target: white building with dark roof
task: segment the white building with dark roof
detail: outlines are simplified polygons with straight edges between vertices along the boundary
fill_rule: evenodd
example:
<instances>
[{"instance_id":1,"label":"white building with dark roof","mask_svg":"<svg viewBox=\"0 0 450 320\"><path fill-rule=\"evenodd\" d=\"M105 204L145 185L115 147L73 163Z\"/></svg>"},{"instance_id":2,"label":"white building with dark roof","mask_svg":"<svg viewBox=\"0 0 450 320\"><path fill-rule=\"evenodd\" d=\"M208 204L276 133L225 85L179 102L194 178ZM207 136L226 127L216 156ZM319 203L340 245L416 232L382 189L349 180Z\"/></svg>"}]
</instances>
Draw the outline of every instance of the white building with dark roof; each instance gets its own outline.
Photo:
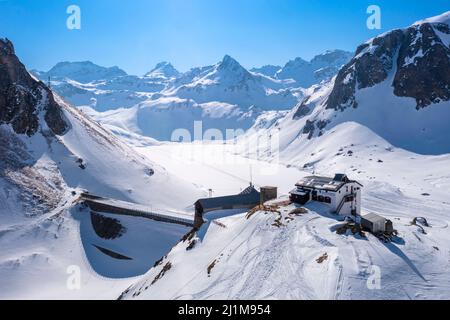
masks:
<instances>
[{"instance_id":1,"label":"white building with dark roof","mask_svg":"<svg viewBox=\"0 0 450 320\"><path fill-rule=\"evenodd\" d=\"M303 178L296 184L296 188L290 192L290 198L293 203L305 204L310 201L315 201L323 203L329 206L331 212L341 215L361 215L361 192L362 184L354 180L350 180L345 174L336 174L333 178L318 176L308 176Z\"/></svg>"}]
</instances>

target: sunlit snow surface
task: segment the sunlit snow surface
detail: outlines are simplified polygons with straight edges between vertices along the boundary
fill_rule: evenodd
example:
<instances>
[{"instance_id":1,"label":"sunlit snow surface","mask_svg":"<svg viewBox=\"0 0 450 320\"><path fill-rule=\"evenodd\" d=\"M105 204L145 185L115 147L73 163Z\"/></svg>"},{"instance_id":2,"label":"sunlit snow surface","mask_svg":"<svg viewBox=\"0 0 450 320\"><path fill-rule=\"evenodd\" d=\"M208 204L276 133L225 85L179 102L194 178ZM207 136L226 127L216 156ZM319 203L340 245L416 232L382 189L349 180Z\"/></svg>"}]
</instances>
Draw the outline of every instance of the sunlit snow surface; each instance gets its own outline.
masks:
<instances>
[{"instance_id":1,"label":"sunlit snow surface","mask_svg":"<svg viewBox=\"0 0 450 320\"><path fill-rule=\"evenodd\" d=\"M246 160L240 156L228 154L229 163L214 163L215 154L227 154L229 147L218 144L203 145L205 153L199 152L198 146L166 145L137 149L156 162L164 162L168 172L184 176L202 188L211 189L218 195L227 194L243 186L250 178L250 165L255 185L278 185L282 199L298 179L313 172L302 167L313 157L315 174L332 175L336 172L343 172L363 183L363 213L374 212L391 219L399 233L399 238L395 243L385 244L369 234L367 240L354 235L337 235L333 228L341 223L321 205L308 204L309 213L296 217L290 222L284 220L293 206L282 208L282 228L271 225L279 216L275 213L256 212L248 221L245 214L222 218L219 224L211 224L202 241L191 250L185 250L189 243L181 243L175 247L161 265L151 270L125 294L123 298L156 299L389 299L441 299L450 297L450 282L448 276L450 254L448 225L450 208L450 176L445 173L450 164L450 155L423 156L395 148L366 128L352 123L344 123L337 127L333 135L326 135L288 154L282 153L275 168L262 161ZM381 273L381 290L373 290L367 284L370 276L378 266ZM410 225L413 217L427 217L431 227L424 227L426 234L422 233L419 227ZM168 261L173 266L160 280L150 285ZM320 264L316 260L326 253L329 258ZM208 277L208 268L215 261L214 266ZM183 170L183 164L188 164L191 170Z\"/></svg>"},{"instance_id":2,"label":"sunlit snow surface","mask_svg":"<svg viewBox=\"0 0 450 320\"><path fill-rule=\"evenodd\" d=\"M186 251L187 242L178 244L171 252L169 243L176 244L183 232L159 225L158 229L173 235L168 244L161 236L150 236L154 223L133 218L119 219L130 232L115 240L100 239L93 233L88 217L70 205L71 195L66 196L68 210L55 217L53 212L24 226L15 224L3 227L0 236L2 247L0 267L3 298L84 298L91 299L116 298L131 285L124 298L157 298L225 298L332 299L389 298L410 299L449 298L450 284L448 276L450 252L448 226L450 175L446 174L450 161L450 155L424 156L395 148L366 128L353 123L343 123L332 132L294 150L287 148L276 157L272 156L262 160L250 160L235 153L245 150L221 143L191 144L160 143L154 146L134 147L150 163L157 163L164 167L164 175L192 183L192 190L174 182L160 192L166 196L180 193L192 203L201 195L206 196L210 188L214 195L235 194L247 186L251 179L256 186L277 185L282 199L299 178L312 173L332 175L336 172L346 173L363 184L363 211L379 213L392 219L401 239L397 243L385 244L371 236L364 240L352 235L337 235L332 228L340 223L321 205L308 205L310 212L296 217L287 224L284 219L292 207L282 209L283 227L272 226L277 214L257 212L247 221L244 213L219 219L220 224L210 223L201 240L192 250ZM81 290L68 290L66 284L68 278L67 269L70 265L80 265L82 278ZM381 269L381 290L369 290L366 283L374 264ZM137 260L130 263L109 258L89 244L93 243ZM134 276L151 267L165 242L168 255L161 265L136 278L116 278L125 275ZM417 216L425 216L431 224L424 234L415 226L409 224ZM150 285L168 260L173 265L160 280ZM177 203L159 201L159 207L180 208ZM315 261L326 253L329 258L320 264ZM218 260L208 277L207 269L214 260ZM313 163L314 167L304 167L304 163ZM148 196L157 199L150 189Z\"/></svg>"}]
</instances>

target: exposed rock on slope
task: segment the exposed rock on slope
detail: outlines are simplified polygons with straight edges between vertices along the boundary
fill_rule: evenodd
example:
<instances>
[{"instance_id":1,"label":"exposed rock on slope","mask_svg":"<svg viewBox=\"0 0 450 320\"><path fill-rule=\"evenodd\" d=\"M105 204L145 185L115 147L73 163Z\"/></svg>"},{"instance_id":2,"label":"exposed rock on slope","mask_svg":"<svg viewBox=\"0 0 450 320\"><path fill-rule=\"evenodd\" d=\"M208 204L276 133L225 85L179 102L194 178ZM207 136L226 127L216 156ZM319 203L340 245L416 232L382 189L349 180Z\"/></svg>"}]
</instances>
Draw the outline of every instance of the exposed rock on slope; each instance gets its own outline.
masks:
<instances>
[{"instance_id":1,"label":"exposed rock on slope","mask_svg":"<svg viewBox=\"0 0 450 320\"><path fill-rule=\"evenodd\" d=\"M153 185L172 187L177 184L185 185L186 190L197 193L192 185L169 175L162 169L137 154L107 130L78 110L65 103L42 82L35 79L30 75L14 53L13 44L7 40L0 40L0 204L0 220L14 211L16 216L49 212L59 203L64 192L78 188L87 190L95 194L140 203L158 203L163 207L171 207L173 203L168 194L159 194L149 195L148 189ZM192 200L190 192L183 197L181 208L188 205ZM9 205L18 206L13 210L8 210ZM42 210L35 210L38 205L42 205ZM151 176L146 172L155 172Z\"/></svg>"},{"instance_id":2,"label":"exposed rock on slope","mask_svg":"<svg viewBox=\"0 0 450 320\"><path fill-rule=\"evenodd\" d=\"M368 41L357 48L355 55L350 62L343 67L332 81L313 86L303 91L305 97L278 125L283 140L282 145L293 145L297 143L309 143L303 140L312 140L327 133L334 132L334 127L347 122L355 122L371 130L395 146L422 154L441 154L450 152L450 132L447 127L450 114L450 12L436 17L418 22L407 28L390 31Z\"/></svg>"},{"instance_id":3,"label":"exposed rock on slope","mask_svg":"<svg viewBox=\"0 0 450 320\"><path fill-rule=\"evenodd\" d=\"M395 96L415 98L417 109L442 101L448 101L450 97L450 29L449 25L450 14L446 13L438 19L419 22L404 30L394 30L379 36L359 46L354 57L337 75L334 88L328 99L328 108L336 109L344 109L349 106L355 108L359 105L355 95L356 90L372 87L386 80L390 74L394 74L392 84Z\"/></svg>"},{"instance_id":4,"label":"exposed rock on slope","mask_svg":"<svg viewBox=\"0 0 450 320\"><path fill-rule=\"evenodd\" d=\"M13 44L8 40L0 39L0 124L4 123L11 124L15 132L19 134L26 134L30 136L34 134L38 128L40 114L43 113L44 118L47 125L52 131L55 134L61 135L67 130L68 126L62 114L59 106L55 101L52 92L41 82L39 82L32 78L15 54Z\"/></svg>"}]
</instances>

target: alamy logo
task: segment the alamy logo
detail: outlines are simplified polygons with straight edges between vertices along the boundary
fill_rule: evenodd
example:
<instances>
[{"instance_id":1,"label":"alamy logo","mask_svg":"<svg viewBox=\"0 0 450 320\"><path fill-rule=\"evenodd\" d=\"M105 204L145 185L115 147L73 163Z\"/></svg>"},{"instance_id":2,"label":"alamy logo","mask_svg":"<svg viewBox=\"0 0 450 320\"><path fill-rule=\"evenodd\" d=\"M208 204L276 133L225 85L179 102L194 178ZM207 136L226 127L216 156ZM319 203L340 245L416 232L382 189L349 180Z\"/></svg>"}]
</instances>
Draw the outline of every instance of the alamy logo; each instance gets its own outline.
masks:
<instances>
[{"instance_id":1,"label":"alamy logo","mask_svg":"<svg viewBox=\"0 0 450 320\"><path fill-rule=\"evenodd\" d=\"M379 6L375 5L370 5L367 9L367 14L371 14L370 15L367 20L367 28L371 30L377 29L377 30L381 29L381 9Z\"/></svg>"},{"instance_id":2,"label":"alamy logo","mask_svg":"<svg viewBox=\"0 0 450 320\"><path fill-rule=\"evenodd\" d=\"M66 25L69 30L80 30L81 28L81 10L79 6L75 5L70 5L69 7L68 5L66 12L69 16L66 21Z\"/></svg>"},{"instance_id":3,"label":"alamy logo","mask_svg":"<svg viewBox=\"0 0 450 320\"><path fill-rule=\"evenodd\" d=\"M368 270L370 274L367 280L367 288L370 290L380 290L381 288L381 268L378 266L372 265Z\"/></svg>"},{"instance_id":4,"label":"alamy logo","mask_svg":"<svg viewBox=\"0 0 450 320\"><path fill-rule=\"evenodd\" d=\"M193 138L189 130L182 128L177 129L173 131L171 137L171 141L176 142L182 142L203 141L220 141L224 140L224 136L221 130L214 128L209 129L203 132L203 121L194 121L194 130ZM230 140L235 139L240 136L245 134L245 131L242 129L226 129L225 138L226 140Z\"/></svg>"},{"instance_id":5,"label":"alamy logo","mask_svg":"<svg viewBox=\"0 0 450 320\"><path fill-rule=\"evenodd\" d=\"M204 131L203 121L194 121L193 126L193 135L189 129L181 128L176 129L172 132L171 141L181 143L178 148L174 148L172 155L173 160L183 159L184 163L201 163L205 165L214 166L225 164L230 165L245 165L258 160L270 158L270 161L266 162L262 165L258 166L259 170L262 175L274 175L278 173L279 167L279 130L275 129L260 135L253 136L251 140L245 139L240 140L245 134L245 130L241 129L225 129L225 136L221 130L216 128L210 128ZM239 158L235 155L243 155Z\"/></svg>"},{"instance_id":6,"label":"alamy logo","mask_svg":"<svg viewBox=\"0 0 450 320\"><path fill-rule=\"evenodd\" d=\"M66 284L68 290L80 290L81 288L81 271L79 266L76 265L72 265L67 268L66 273L69 275L67 279Z\"/></svg>"}]
</instances>

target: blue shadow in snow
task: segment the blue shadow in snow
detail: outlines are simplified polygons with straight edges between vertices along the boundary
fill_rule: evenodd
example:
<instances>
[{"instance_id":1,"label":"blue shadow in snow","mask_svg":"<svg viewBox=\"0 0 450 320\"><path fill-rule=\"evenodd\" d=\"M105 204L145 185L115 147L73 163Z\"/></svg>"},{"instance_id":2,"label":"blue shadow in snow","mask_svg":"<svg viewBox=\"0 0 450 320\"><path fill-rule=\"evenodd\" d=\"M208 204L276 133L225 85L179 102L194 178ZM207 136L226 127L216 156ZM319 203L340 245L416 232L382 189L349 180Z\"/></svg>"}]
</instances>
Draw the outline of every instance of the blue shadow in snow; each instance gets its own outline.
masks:
<instances>
[{"instance_id":1,"label":"blue shadow in snow","mask_svg":"<svg viewBox=\"0 0 450 320\"><path fill-rule=\"evenodd\" d=\"M394 254L398 256L400 258L417 274L422 280L427 281L427 280L418 269L405 253L393 243L383 243L386 248Z\"/></svg>"}]
</instances>

